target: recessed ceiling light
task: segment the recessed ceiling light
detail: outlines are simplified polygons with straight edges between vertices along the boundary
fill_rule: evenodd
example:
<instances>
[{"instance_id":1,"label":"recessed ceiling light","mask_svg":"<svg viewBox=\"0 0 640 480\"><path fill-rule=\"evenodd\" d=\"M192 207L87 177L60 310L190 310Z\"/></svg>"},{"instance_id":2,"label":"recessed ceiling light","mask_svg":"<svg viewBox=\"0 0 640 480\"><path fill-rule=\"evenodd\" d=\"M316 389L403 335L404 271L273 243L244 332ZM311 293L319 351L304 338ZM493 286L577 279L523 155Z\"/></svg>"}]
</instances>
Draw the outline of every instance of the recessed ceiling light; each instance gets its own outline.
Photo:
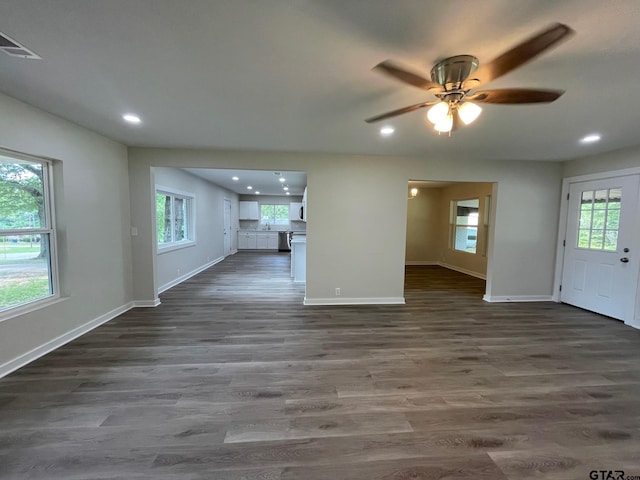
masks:
<instances>
[{"instance_id":1,"label":"recessed ceiling light","mask_svg":"<svg viewBox=\"0 0 640 480\"><path fill-rule=\"evenodd\" d=\"M290 191L289 193L287 190L286 195L290 195Z\"/></svg>"},{"instance_id":2,"label":"recessed ceiling light","mask_svg":"<svg viewBox=\"0 0 640 480\"><path fill-rule=\"evenodd\" d=\"M289 189L289 187L285 187L287 186L283 187L284 192L285 191L288 191Z\"/></svg>"},{"instance_id":3,"label":"recessed ceiling light","mask_svg":"<svg viewBox=\"0 0 640 480\"><path fill-rule=\"evenodd\" d=\"M280 177L279 180L280 182L284 182L287 180L283 177Z\"/></svg>"},{"instance_id":4,"label":"recessed ceiling light","mask_svg":"<svg viewBox=\"0 0 640 480\"><path fill-rule=\"evenodd\" d=\"M394 133L395 129L393 127L387 126L385 126L380 129L380 133L381 135L386 137L390 136Z\"/></svg>"},{"instance_id":5,"label":"recessed ceiling light","mask_svg":"<svg viewBox=\"0 0 640 480\"><path fill-rule=\"evenodd\" d=\"M133 124L138 124L142 123L140 117L134 114L125 114L121 117L127 122Z\"/></svg>"},{"instance_id":6,"label":"recessed ceiling light","mask_svg":"<svg viewBox=\"0 0 640 480\"><path fill-rule=\"evenodd\" d=\"M592 143L597 142L601 140L601 138L600 134L594 133L595 134L590 134L584 137L579 141L582 143Z\"/></svg>"},{"instance_id":7,"label":"recessed ceiling light","mask_svg":"<svg viewBox=\"0 0 640 480\"><path fill-rule=\"evenodd\" d=\"M239 179L239 177L235 176L233 177L232 178L233 181L238 181Z\"/></svg>"},{"instance_id":8,"label":"recessed ceiling light","mask_svg":"<svg viewBox=\"0 0 640 480\"><path fill-rule=\"evenodd\" d=\"M247 185L247 189L249 190L252 190L253 188L253 187L249 185L248 187Z\"/></svg>"},{"instance_id":9,"label":"recessed ceiling light","mask_svg":"<svg viewBox=\"0 0 640 480\"><path fill-rule=\"evenodd\" d=\"M255 194L258 195L261 193L259 191L255 191Z\"/></svg>"}]
</instances>

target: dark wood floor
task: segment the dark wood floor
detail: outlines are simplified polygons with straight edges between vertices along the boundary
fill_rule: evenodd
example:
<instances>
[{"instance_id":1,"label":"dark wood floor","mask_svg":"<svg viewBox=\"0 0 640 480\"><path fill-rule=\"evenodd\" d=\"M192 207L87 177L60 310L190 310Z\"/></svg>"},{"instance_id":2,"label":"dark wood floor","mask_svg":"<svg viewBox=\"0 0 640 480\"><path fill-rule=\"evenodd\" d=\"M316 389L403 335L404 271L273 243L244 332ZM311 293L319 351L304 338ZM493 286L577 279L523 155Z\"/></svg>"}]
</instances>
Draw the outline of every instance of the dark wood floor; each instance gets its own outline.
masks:
<instances>
[{"instance_id":1,"label":"dark wood floor","mask_svg":"<svg viewBox=\"0 0 640 480\"><path fill-rule=\"evenodd\" d=\"M0 381L0 479L249 480L589 479L590 470L624 470L627 475L640 475L640 333L613 320L557 303L491 304L481 301L484 285L480 280L437 267L407 267L405 306L302 307L303 287L290 282L288 255L240 253L163 294L160 307L131 311Z\"/></svg>"}]
</instances>

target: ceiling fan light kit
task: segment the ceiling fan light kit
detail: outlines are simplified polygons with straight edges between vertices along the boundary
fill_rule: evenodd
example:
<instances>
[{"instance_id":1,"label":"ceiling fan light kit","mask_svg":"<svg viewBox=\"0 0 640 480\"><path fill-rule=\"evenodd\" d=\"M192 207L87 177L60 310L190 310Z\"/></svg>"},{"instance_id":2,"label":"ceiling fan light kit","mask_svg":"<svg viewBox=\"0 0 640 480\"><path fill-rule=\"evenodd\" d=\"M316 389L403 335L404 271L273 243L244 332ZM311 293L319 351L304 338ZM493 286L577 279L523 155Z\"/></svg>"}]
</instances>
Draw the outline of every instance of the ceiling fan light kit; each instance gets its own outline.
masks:
<instances>
[{"instance_id":1,"label":"ceiling fan light kit","mask_svg":"<svg viewBox=\"0 0 640 480\"><path fill-rule=\"evenodd\" d=\"M565 91L518 88L494 89L472 93L471 90L502 76L517 68L562 41L574 32L571 28L563 24L555 23L539 33L510 49L486 64L481 65L477 58L471 55L458 55L439 61L430 71L431 80L396 65L390 61L381 62L374 69L405 83L434 94L438 100L422 102L366 119L368 124L426 107L431 107L427 113L427 120L433 124L436 131L440 133L449 133L457 129L460 122L467 126L477 119L483 109L476 103L504 104L550 103L559 98Z\"/></svg>"},{"instance_id":2,"label":"ceiling fan light kit","mask_svg":"<svg viewBox=\"0 0 640 480\"><path fill-rule=\"evenodd\" d=\"M466 125L470 124L478 118L482 111L481 107L474 103L467 101L458 107L458 113L462 122Z\"/></svg>"}]
</instances>

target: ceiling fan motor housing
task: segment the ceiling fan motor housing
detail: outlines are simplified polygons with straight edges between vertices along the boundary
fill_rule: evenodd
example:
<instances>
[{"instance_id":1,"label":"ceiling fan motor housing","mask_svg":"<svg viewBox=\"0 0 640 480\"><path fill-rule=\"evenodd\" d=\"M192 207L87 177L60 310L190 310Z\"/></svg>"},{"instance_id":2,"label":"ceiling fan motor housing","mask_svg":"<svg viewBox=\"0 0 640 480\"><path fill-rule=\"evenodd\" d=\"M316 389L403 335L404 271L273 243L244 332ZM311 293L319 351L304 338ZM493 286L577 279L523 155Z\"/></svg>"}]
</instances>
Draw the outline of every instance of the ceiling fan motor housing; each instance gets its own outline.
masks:
<instances>
[{"instance_id":1,"label":"ceiling fan motor housing","mask_svg":"<svg viewBox=\"0 0 640 480\"><path fill-rule=\"evenodd\" d=\"M431 77L433 81L443 86L448 91L461 89L462 83L479 67L479 62L477 58L471 55L459 55L444 59L436 64L431 70Z\"/></svg>"}]
</instances>

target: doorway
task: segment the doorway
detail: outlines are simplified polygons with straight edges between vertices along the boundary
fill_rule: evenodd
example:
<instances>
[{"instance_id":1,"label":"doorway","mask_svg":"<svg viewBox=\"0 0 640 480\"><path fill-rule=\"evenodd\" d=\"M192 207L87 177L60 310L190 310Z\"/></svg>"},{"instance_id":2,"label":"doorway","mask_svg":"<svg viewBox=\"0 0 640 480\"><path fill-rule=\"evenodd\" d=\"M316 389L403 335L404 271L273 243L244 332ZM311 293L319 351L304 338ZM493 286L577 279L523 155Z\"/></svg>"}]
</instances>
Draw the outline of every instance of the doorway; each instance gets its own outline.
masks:
<instances>
[{"instance_id":1,"label":"doorway","mask_svg":"<svg viewBox=\"0 0 640 480\"><path fill-rule=\"evenodd\" d=\"M559 292L560 301L630 323L634 317L640 262L633 249L638 245L637 224L637 211L640 174L629 175L572 182L568 184L568 204L566 208L566 232L563 240L564 254Z\"/></svg>"},{"instance_id":2,"label":"doorway","mask_svg":"<svg viewBox=\"0 0 640 480\"><path fill-rule=\"evenodd\" d=\"M407 221L405 263L408 274L410 270L415 274L415 267L435 266L459 272L483 280L487 278L490 214L492 207L493 183L485 182L451 182L416 180L411 180L408 185L407 198Z\"/></svg>"}]
</instances>

